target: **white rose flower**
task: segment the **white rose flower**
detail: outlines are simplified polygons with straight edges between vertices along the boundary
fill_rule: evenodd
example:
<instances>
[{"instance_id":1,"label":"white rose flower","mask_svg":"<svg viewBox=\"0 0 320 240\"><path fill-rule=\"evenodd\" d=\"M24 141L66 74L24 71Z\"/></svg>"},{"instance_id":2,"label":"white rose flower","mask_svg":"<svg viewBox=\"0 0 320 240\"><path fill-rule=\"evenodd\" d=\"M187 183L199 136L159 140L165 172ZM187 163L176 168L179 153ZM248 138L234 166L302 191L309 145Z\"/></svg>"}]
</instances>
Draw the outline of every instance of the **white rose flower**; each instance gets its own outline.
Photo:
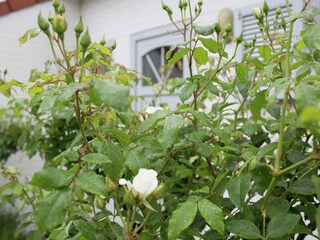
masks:
<instances>
[{"instance_id":1,"label":"white rose flower","mask_svg":"<svg viewBox=\"0 0 320 240\"><path fill-rule=\"evenodd\" d=\"M157 172L153 170L150 170L141 168L138 173L134 178L132 183L129 181L125 179L120 179L119 182L120 185L127 185L128 189L128 190L132 192L134 197L138 197L141 201L143 201L156 189L158 185Z\"/></svg>"},{"instance_id":2,"label":"white rose flower","mask_svg":"<svg viewBox=\"0 0 320 240\"><path fill-rule=\"evenodd\" d=\"M253 12L254 16L258 19L261 19L262 16L263 18L262 11L259 7L255 7L253 8Z\"/></svg>"},{"instance_id":3,"label":"white rose flower","mask_svg":"<svg viewBox=\"0 0 320 240\"><path fill-rule=\"evenodd\" d=\"M147 114L152 114L159 110L164 110L160 107L156 107L150 106L146 108L145 111Z\"/></svg>"}]
</instances>

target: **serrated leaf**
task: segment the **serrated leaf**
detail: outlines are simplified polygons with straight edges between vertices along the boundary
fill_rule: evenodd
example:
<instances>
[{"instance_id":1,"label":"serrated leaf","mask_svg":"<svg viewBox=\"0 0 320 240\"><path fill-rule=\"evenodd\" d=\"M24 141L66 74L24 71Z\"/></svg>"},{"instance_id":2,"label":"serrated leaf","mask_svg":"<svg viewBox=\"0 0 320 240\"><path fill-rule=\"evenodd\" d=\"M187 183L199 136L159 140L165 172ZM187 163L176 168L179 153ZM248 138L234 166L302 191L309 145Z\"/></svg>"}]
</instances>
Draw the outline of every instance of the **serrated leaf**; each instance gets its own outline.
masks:
<instances>
[{"instance_id":1,"label":"serrated leaf","mask_svg":"<svg viewBox=\"0 0 320 240\"><path fill-rule=\"evenodd\" d=\"M312 177L312 181L315 186L318 199L320 199L320 177L318 177L314 175Z\"/></svg>"},{"instance_id":2,"label":"serrated leaf","mask_svg":"<svg viewBox=\"0 0 320 240\"><path fill-rule=\"evenodd\" d=\"M72 193L69 189L67 190L59 190L51 193L46 197L38 202L35 209L35 222L40 232L42 232L53 229L63 223L67 210L67 206L72 203Z\"/></svg>"},{"instance_id":3,"label":"serrated leaf","mask_svg":"<svg viewBox=\"0 0 320 240\"><path fill-rule=\"evenodd\" d=\"M255 120L257 120L261 118L261 109L265 107L267 103L266 96L267 92L266 90L262 90L258 94L257 93L255 98L250 105L250 110L252 114L252 118Z\"/></svg>"},{"instance_id":4,"label":"serrated leaf","mask_svg":"<svg viewBox=\"0 0 320 240\"><path fill-rule=\"evenodd\" d=\"M192 96L192 94L197 87L197 84L192 82L188 82L184 84L179 95L180 100L184 103L186 101Z\"/></svg>"},{"instance_id":5,"label":"serrated leaf","mask_svg":"<svg viewBox=\"0 0 320 240\"><path fill-rule=\"evenodd\" d=\"M41 112L45 112L52 109L54 106L57 99L57 96L53 95L47 95L49 96L45 96L42 101L39 109Z\"/></svg>"},{"instance_id":6,"label":"serrated leaf","mask_svg":"<svg viewBox=\"0 0 320 240\"><path fill-rule=\"evenodd\" d=\"M204 49L202 47L198 47L194 49L193 56L197 64L198 63L200 65L205 65L208 61L208 52Z\"/></svg>"},{"instance_id":7,"label":"serrated leaf","mask_svg":"<svg viewBox=\"0 0 320 240\"><path fill-rule=\"evenodd\" d=\"M129 145L130 141L130 139L129 135L125 132L121 130L115 129L108 129L106 132L115 136L116 138L122 146L126 146Z\"/></svg>"},{"instance_id":8,"label":"serrated leaf","mask_svg":"<svg viewBox=\"0 0 320 240\"><path fill-rule=\"evenodd\" d=\"M184 123L184 118L180 115L170 115L172 116L168 116L164 121L164 126L162 130L159 135L158 140L164 149L166 149L173 145L177 140L178 134Z\"/></svg>"},{"instance_id":9,"label":"serrated leaf","mask_svg":"<svg viewBox=\"0 0 320 240\"><path fill-rule=\"evenodd\" d=\"M259 239L262 237L259 229L253 222L246 220L233 220L226 223L226 229L237 236L247 239Z\"/></svg>"},{"instance_id":10,"label":"serrated leaf","mask_svg":"<svg viewBox=\"0 0 320 240\"><path fill-rule=\"evenodd\" d=\"M278 214L285 214L289 211L290 205L290 203L285 199L281 197L277 197L271 196L268 202L267 209L267 215L269 218L273 218L274 217Z\"/></svg>"},{"instance_id":11,"label":"serrated leaf","mask_svg":"<svg viewBox=\"0 0 320 240\"><path fill-rule=\"evenodd\" d=\"M195 26L194 27L195 31L200 35L204 36L208 36L212 34L213 34L215 26L216 25L212 25L202 26L197 25Z\"/></svg>"},{"instance_id":12,"label":"serrated leaf","mask_svg":"<svg viewBox=\"0 0 320 240\"><path fill-rule=\"evenodd\" d=\"M242 173L233 179L231 181L228 187L228 191L229 195L231 201L236 207L241 208L245 200L245 198L250 188L251 180L250 174L248 173Z\"/></svg>"},{"instance_id":13,"label":"serrated leaf","mask_svg":"<svg viewBox=\"0 0 320 240\"><path fill-rule=\"evenodd\" d=\"M312 179L300 179L295 181L291 184L290 185L288 190L293 193L304 195L312 195L316 193L316 189L314 185L311 180Z\"/></svg>"},{"instance_id":14,"label":"serrated leaf","mask_svg":"<svg viewBox=\"0 0 320 240\"><path fill-rule=\"evenodd\" d=\"M198 202L198 208L201 214L212 229L216 230L220 235L223 235L225 226L224 221L224 216L222 211L221 208L206 199L203 199Z\"/></svg>"},{"instance_id":15,"label":"serrated leaf","mask_svg":"<svg viewBox=\"0 0 320 240\"><path fill-rule=\"evenodd\" d=\"M287 234L291 232L298 223L300 219L300 215L294 214L279 214L277 215L271 219L267 227L267 238L273 238L280 237Z\"/></svg>"},{"instance_id":16,"label":"serrated leaf","mask_svg":"<svg viewBox=\"0 0 320 240\"><path fill-rule=\"evenodd\" d=\"M86 155L82 158L84 162L86 162L99 165L101 166L103 164L107 163L111 163L111 161L108 156L105 155L101 153L90 153Z\"/></svg>"},{"instance_id":17,"label":"serrated leaf","mask_svg":"<svg viewBox=\"0 0 320 240\"><path fill-rule=\"evenodd\" d=\"M120 111L122 111L128 109L130 105L129 98L129 93L130 89L129 87L115 84L108 81L107 81L95 79L92 80L93 84L93 89L102 102L106 103L108 106Z\"/></svg>"},{"instance_id":18,"label":"serrated leaf","mask_svg":"<svg viewBox=\"0 0 320 240\"><path fill-rule=\"evenodd\" d=\"M214 40L210 38L209 39L207 38L200 38L198 39L202 42L203 46L211 52L213 53L217 53L219 49L223 48L222 47L221 43Z\"/></svg>"},{"instance_id":19,"label":"serrated leaf","mask_svg":"<svg viewBox=\"0 0 320 240\"><path fill-rule=\"evenodd\" d=\"M142 151L134 149L134 150L128 152L127 156L126 157L126 164L129 168L134 174L137 174L140 168L150 168L150 162L147 158Z\"/></svg>"},{"instance_id":20,"label":"serrated leaf","mask_svg":"<svg viewBox=\"0 0 320 240\"><path fill-rule=\"evenodd\" d=\"M237 77L239 78L242 84L246 84L248 82L249 74L248 67L246 66L242 63L238 64L235 68Z\"/></svg>"},{"instance_id":21,"label":"serrated leaf","mask_svg":"<svg viewBox=\"0 0 320 240\"><path fill-rule=\"evenodd\" d=\"M118 145L112 141L110 141L102 143L101 147L100 152L106 155L111 161L112 162L107 162L102 165L104 171L109 178L114 181L117 180L120 176L123 169L125 160L124 159L123 155Z\"/></svg>"},{"instance_id":22,"label":"serrated leaf","mask_svg":"<svg viewBox=\"0 0 320 240\"><path fill-rule=\"evenodd\" d=\"M83 220L76 220L75 222L74 220L74 225L78 231L82 233L86 240L96 240L95 234L97 230L93 227L91 223Z\"/></svg>"},{"instance_id":23,"label":"serrated leaf","mask_svg":"<svg viewBox=\"0 0 320 240\"><path fill-rule=\"evenodd\" d=\"M142 123L139 128L139 132L143 132L148 130L154 126L158 122L166 117L172 113L168 111L166 111L159 110L152 114L143 122Z\"/></svg>"},{"instance_id":24,"label":"serrated leaf","mask_svg":"<svg viewBox=\"0 0 320 240\"><path fill-rule=\"evenodd\" d=\"M100 175L98 175L93 172L83 172L85 173L81 173L78 177L76 177L75 181L79 188L80 187L85 192L97 195L107 196L107 192L106 183L104 177Z\"/></svg>"},{"instance_id":25,"label":"serrated leaf","mask_svg":"<svg viewBox=\"0 0 320 240\"><path fill-rule=\"evenodd\" d=\"M194 219L196 215L197 211L197 203L193 201L185 201L187 202L180 203L177 208L177 209L173 211L172 215L169 221L168 234L168 240L174 240L178 239L178 237L183 230L190 226Z\"/></svg>"},{"instance_id":26,"label":"serrated leaf","mask_svg":"<svg viewBox=\"0 0 320 240\"><path fill-rule=\"evenodd\" d=\"M175 52L175 53L168 61L168 65L172 65L179 61L180 60L189 52L190 52L191 49L189 48L183 48L179 51Z\"/></svg>"},{"instance_id":27,"label":"serrated leaf","mask_svg":"<svg viewBox=\"0 0 320 240\"><path fill-rule=\"evenodd\" d=\"M59 96L58 101L62 101L62 102L70 100L71 98L78 90L82 89L85 85L84 83L80 83L76 82L78 83L72 83L67 86L66 87L63 91L61 95Z\"/></svg>"},{"instance_id":28,"label":"serrated leaf","mask_svg":"<svg viewBox=\"0 0 320 240\"><path fill-rule=\"evenodd\" d=\"M212 128L210 127L212 127L212 123L208 117L208 115L203 112L193 111L191 111L191 113L195 118L198 122L204 126Z\"/></svg>"},{"instance_id":29,"label":"serrated leaf","mask_svg":"<svg viewBox=\"0 0 320 240\"><path fill-rule=\"evenodd\" d=\"M262 58L263 58L264 62L268 62L270 58L271 54L271 50L269 46L260 46L258 50L259 53Z\"/></svg>"},{"instance_id":30,"label":"serrated leaf","mask_svg":"<svg viewBox=\"0 0 320 240\"><path fill-rule=\"evenodd\" d=\"M39 93L43 92L44 88L42 86L38 86L37 84L32 87L28 89L28 93L31 98L33 97L38 93Z\"/></svg>"},{"instance_id":31,"label":"serrated leaf","mask_svg":"<svg viewBox=\"0 0 320 240\"><path fill-rule=\"evenodd\" d=\"M57 189L62 187L72 178L73 174L64 170L59 169L50 167L46 168L39 171L34 174L30 183L31 184L40 188L47 190Z\"/></svg>"}]
</instances>

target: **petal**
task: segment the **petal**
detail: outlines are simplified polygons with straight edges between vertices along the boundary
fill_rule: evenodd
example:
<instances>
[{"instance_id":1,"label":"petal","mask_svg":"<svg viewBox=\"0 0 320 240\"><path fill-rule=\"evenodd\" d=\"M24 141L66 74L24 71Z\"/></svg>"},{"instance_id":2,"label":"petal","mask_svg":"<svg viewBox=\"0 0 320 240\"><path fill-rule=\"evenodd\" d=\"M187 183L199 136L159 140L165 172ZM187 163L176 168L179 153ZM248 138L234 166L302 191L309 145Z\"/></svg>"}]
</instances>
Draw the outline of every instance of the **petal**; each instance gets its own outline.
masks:
<instances>
[{"instance_id":1,"label":"petal","mask_svg":"<svg viewBox=\"0 0 320 240\"><path fill-rule=\"evenodd\" d=\"M122 185L126 185L128 181L126 179L122 178L119 180L119 184Z\"/></svg>"}]
</instances>

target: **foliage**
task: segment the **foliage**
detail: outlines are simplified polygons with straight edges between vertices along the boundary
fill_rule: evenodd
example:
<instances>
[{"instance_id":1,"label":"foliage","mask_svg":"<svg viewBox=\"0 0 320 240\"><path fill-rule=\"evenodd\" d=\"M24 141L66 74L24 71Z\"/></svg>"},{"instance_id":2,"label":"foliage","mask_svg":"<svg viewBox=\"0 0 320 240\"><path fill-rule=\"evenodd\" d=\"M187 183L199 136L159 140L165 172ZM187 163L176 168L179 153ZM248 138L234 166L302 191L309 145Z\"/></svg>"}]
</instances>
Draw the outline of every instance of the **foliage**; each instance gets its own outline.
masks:
<instances>
[{"instance_id":1,"label":"foliage","mask_svg":"<svg viewBox=\"0 0 320 240\"><path fill-rule=\"evenodd\" d=\"M320 195L319 164L320 87L319 76L319 25L315 20L316 11L293 13L288 7L289 17L284 19L279 8L271 28L267 17L269 9L266 1L263 8L253 9L264 43L258 44L255 39L251 42L243 42L243 36L231 37L232 27L229 23L223 30L219 23L207 26L197 25L196 20L202 12L202 0L193 7L185 0L179 1L181 25L176 25L171 8L163 2L162 7L184 38L184 42L171 48L166 54L170 66L184 58L189 62L189 77L172 86L170 92L179 92L182 103L175 109L153 109L154 113L134 112L130 106L135 97L129 95L129 90L140 75L121 66L109 64L112 50L104 46L105 41L92 44L88 31L84 32L81 18L75 26L76 50L66 50L64 44L64 34L67 25L64 18L64 6L54 0L55 16L49 16L49 22L40 15L38 19L41 31L48 36L55 62L61 69L60 73L33 71L28 83L18 85L29 93L30 99L25 106L33 120L32 132L24 148L33 154L40 151L46 160L44 168L35 174L30 182L24 185L18 181L17 174L14 169L3 168L3 175L10 180L0 191L4 199L12 203L16 197L33 208L29 219L36 224L36 229L29 234L30 238L43 239L196 239L292 239L296 233L300 236L312 235L319 226L319 200ZM152 194L140 198L137 192L140 184L150 184L141 180L134 184L141 169L152 169L156 171L159 184ZM294 23L301 20L305 22L305 28L295 40L293 34ZM234 61L239 46L244 47L244 54L241 62ZM226 52L226 46L230 38L235 47L233 52ZM21 39L22 43L35 35L33 30ZM98 69L102 64L109 70L103 74L98 74ZM133 178L134 187L130 186Z\"/></svg>"}]
</instances>

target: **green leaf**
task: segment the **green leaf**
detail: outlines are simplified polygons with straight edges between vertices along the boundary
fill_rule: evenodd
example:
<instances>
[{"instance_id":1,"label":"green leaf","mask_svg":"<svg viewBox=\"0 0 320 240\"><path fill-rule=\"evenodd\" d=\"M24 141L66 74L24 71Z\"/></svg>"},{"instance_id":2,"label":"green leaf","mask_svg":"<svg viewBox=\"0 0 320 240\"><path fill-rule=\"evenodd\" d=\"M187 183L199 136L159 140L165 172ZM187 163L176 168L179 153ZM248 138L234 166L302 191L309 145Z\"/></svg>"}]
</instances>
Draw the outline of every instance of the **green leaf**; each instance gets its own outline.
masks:
<instances>
[{"instance_id":1,"label":"green leaf","mask_svg":"<svg viewBox=\"0 0 320 240\"><path fill-rule=\"evenodd\" d=\"M120 111L128 109L130 105L129 98L129 94L130 88L126 86L119 85L112 83L109 81L94 79L92 80L94 88L93 86L93 89L97 94L101 101L107 104L108 106Z\"/></svg>"},{"instance_id":2,"label":"green leaf","mask_svg":"<svg viewBox=\"0 0 320 240\"><path fill-rule=\"evenodd\" d=\"M57 190L59 191L52 192L46 197L38 202L35 209L35 222L40 232L44 232L44 231L53 229L63 223L67 210L68 205L72 204L72 192L69 190Z\"/></svg>"},{"instance_id":3,"label":"green leaf","mask_svg":"<svg viewBox=\"0 0 320 240\"><path fill-rule=\"evenodd\" d=\"M105 155L101 153L90 153L86 155L82 158L84 162L86 162L99 165L101 166L103 164L107 163L111 163L111 161L108 156Z\"/></svg>"},{"instance_id":4,"label":"green leaf","mask_svg":"<svg viewBox=\"0 0 320 240\"><path fill-rule=\"evenodd\" d=\"M212 123L208 116L208 115L203 112L193 111L191 111L191 113L198 122L199 123L203 125L204 126L212 128L210 127L212 127Z\"/></svg>"},{"instance_id":5,"label":"green leaf","mask_svg":"<svg viewBox=\"0 0 320 240\"><path fill-rule=\"evenodd\" d=\"M242 63L238 64L235 68L237 77L239 78L242 84L246 84L248 82L249 74L248 67L246 66Z\"/></svg>"},{"instance_id":6,"label":"green leaf","mask_svg":"<svg viewBox=\"0 0 320 240\"><path fill-rule=\"evenodd\" d=\"M312 181L316 188L316 192L319 200L320 198L320 177L318 177L314 175L312 177Z\"/></svg>"},{"instance_id":7,"label":"green leaf","mask_svg":"<svg viewBox=\"0 0 320 240\"><path fill-rule=\"evenodd\" d=\"M192 82L188 82L184 84L179 95L180 100L184 103L186 101L192 96L192 94L197 87L197 84Z\"/></svg>"},{"instance_id":8,"label":"green leaf","mask_svg":"<svg viewBox=\"0 0 320 240\"><path fill-rule=\"evenodd\" d=\"M115 136L119 142L122 146L128 146L130 142L130 139L129 135L125 132L121 130L115 129L108 129L106 132Z\"/></svg>"},{"instance_id":9,"label":"green leaf","mask_svg":"<svg viewBox=\"0 0 320 240\"><path fill-rule=\"evenodd\" d=\"M30 29L26 31L26 32L23 36L19 38L19 42L21 46L23 44L29 40L35 38L41 31L40 29L36 28L32 29Z\"/></svg>"},{"instance_id":10,"label":"green leaf","mask_svg":"<svg viewBox=\"0 0 320 240\"><path fill-rule=\"evenodd\" d=\"M200 38L198 39L202 42L203 46L211 52L213 53L217 53L219 49L223 48L222 47L221 43L218 42L210 38L211 39L204 38Z\"/></svg>"},{"instance_id":11,"label":"green leaf","mask_svg":"<svg viewBox=\"0 0 320 240\"><path fill-rule=\"evenodd\" d=\"M224 223L224 216L222 211L221 208L206 199L203 199L198 202L198 207L201 214L212 229L216 230L220 235L223 235L224 231L225 224Z\"/></svg>"},{"instance_id":12,"label":"green leaf","mask_svg":"<svg viewBox=\"0 0 320 240\"><path fill-rule=\"evenodd\" d=\"M13 79L14 80L12 80L1 85L0 86L0 91L1 93L5 92L10 91L11 87L16 86L17 86L17 87L21 85L22 83L19 82Z\"/></svg>"},{"instance_id":13,"label":"green leaf","mask_svg":"<svg viewBox=\"0 0 320 240\"><path fill-rule=\"evenodd\" d=\"M42 101L39 109L41 112L45 112L52 109L54 106L57 99L57 96L53 95L47 95L49 96L45 96Z\"/></svg>"},{"instance_id":14,"label":"green leaf","mask_svg":"<svg viewBox=\"0 0 320 240\"><path fill-rule=\"evenodd\" d=\"M198 47L194 49L193 56L197 64L198 63L200 65L205 65L208 61L208 52L204 49L202 47Z\"/></svg>"},{"instance_id":15,"label":"green leaf","mask_svg":"<svg viewBox=\"0 0 320 240\"><path fill-rule=\"evenodd\" d=\"M197 25L195 26L194 27L195 31L200 35L204 36L208 36L212 34L213 34L215 26L216 25L212 25L202 26Z\"/></svg>"},{"instance_id":16,"label":"green leaf","mask_svg":"<svg viewBox=\"0 0 320 240\"><path fill-rule=\"evenodd\" d=\"M164 149L166 149L173 145L177 140L179 131L183 126L184 122L184 118L180 115L170 115L172 116L168 116L164 121L164 126L162 130L159 135L158 140Z\"/></svg>"},{"instance_id":17,"label":"green leaf","mask_svg":"<svg viewBox=\"0 0 320 240\"><path fill-rule=\"evenodd\" d=\"M58 101L62 101L62 102L70 100L73 95L79 90L83 88L86 85L83 83L72 83L70 84L64 89L62 94L59 96Z\"/></svg>"},{"instance_id":18,"label":"green leaf","mask_svg":"<svg viewBox=\"0 0 320 240\"><path fill-rule=\"evenodd\" d=\"M152 114L143 122L142 123L139 128L139 132L143 132L148 130L154 126L158 122L166 117L172 113L168 111L166 111L159 110Z\"/></svg>"},{"instance_id":19,"label":"green leaf","mask_svg":"<svg viewBox=\"0 0 320 240\"><path fill-rule=\"evenodd\" d=\"M102 165L103 169L106 174L111 180L115 181L121 176L125 161L122 153L118 145L112 141L107 141L109 142L104 142L101 146L100 152L101 152L107 156L111 161L110 163L109 161Z\"/></svg>"},{"instance_id":20,"label":"green leaf","mask_svg":"<svg viewBox=\"0 0 320 240\"><path fill-rule=\"evenodd\" d=\"M233 220L226 223L226 229L237 236L247 239L259 239L262 237L259 229L253 222L246 220Z\"/></svg>"},{"instance_id":21,"label":"green leaf","mask_svg":"<svg viewBox=\"0 0 320 240\"><path fill-rule=\"evenodd\" d=\"M228 187L228 191L229 195L231 201L236 207L241 208L245 200L245 198L250 188L251 180L250 174L248 173L242 173L233 179L231 181Z\"/></svg>"},{"instance_id":22,"label":"green leaf","mask_svg":"<svg viewBox=\"0 0 320 240\"><path fill-rule=\"evenodd\" d=\"M308 106L310 107L305 107L300 114L300 118L299 119L303 122L307 122L305 123L312 122L320 122L320 108L318 107L312 107Z\"/></svg>"},{"instance_id":23,"label":"green leaf","mask_svg":"<svg viewBox=\"0 0 320 240\"><path fill-rule=\"evenodd\" d=\"M174 240L178 239L178 237L183 230L190 226L194 219L196 215L197 211L197 203L193 201L185 201L187 202L180 203L177 208L177 209L173 211L172 215L169 221L168 234L168 239L170 240Z\"/></svg>"},{"instance_id":24,"label":"green leaf","mask_svg":"<svg viewBox=\"0 0 320 240\"><path fill-rule=\"evenodd\" d=\"M290 203L285 199L281 197L277 197L271 196L268 202L267 209L267 216L270 218L272 218L279 214L285 214L289 211L290 205Z\"/></svg>"},{"instance_id":25,"label":"green leaf","mask_svg":"<svg viewBox=\"0 0 320 240\"><path fill-rule=\"evenodd\" d=\"M320 208L319 206L316 212L316 220L318 232L318 236L320 236Z\"/></svg>"},{"instance_id":26,"label":"green leaf","mask_svg":"<svg viewBox=\"0 0 320 240\"><path fill-rule=\"evenodd\" d=\"M290 185L288 190L293 193L304 195L312 195L316 193L316 189L313 183L310 179L300 179L295 181Z\"/></svg>"},{"instance_id":27,"label":"green leaf","mask_svg":"<svg viewBox=\"0 0 320 240\"><path fill-rule=\"evenodd\" d=\"M263 58L264 62L268 62L270 58L271 54L271 50L269 46L260 46L258 50L259 53L262 58Z\"/></svg>"},{"instance_id":28,"label":"green leaf","mask_svg":"<svg viewBox=\"0 0 320 240\"><path fill-rule=\"evenodd\" d=\"M78 231L82 233L86 240L96 240L95 234L97 231L90 222L89 222L82 220L76 220L75 222L74 220L74 225Z\"/></svg>"},{"instance_id":29,"label":"green leaf","mask_svg":"<svg viewBox=\"0 0 320 240\"><path fill-rule=\"evenodd\" d=\"M98 175L93 172L83 172L85 173L81 173L75 180L76 184L84 191L91 194L107 196L107 192L106 183L104 177L100 175Z\"/></svg>"},{"instance_id":30,"label":"green leaf","mask_svg":"<svg viewBox=\"0 0 320 240\"><path fill-rule=\"evenodd\" d=\"M318 24L311 24L302 31L301 30L301 35L305 44L310 50L312 52L316 49L320 49L319 41L320 37L320 25Z\"/></svg>"},{"instance_id":31,"label":"green leaf","mask_svg":"<svg viewBox=\"0 0 320 240\"><path fill-rule=\"evenodd\" d=\"M279 214L277 215L271 219L267 227L267 237L269 238L273 238L280 237L289 233L291 233L294 228L298 223L300 219L300 215L294 214Z\"/></svg>"},{"instance_id":32,"label":"green leaf","mask_svg":"<svg viewBox=\"0 0 320 240\"><path fill-rule=\"evenodd\" d=\"M134 174L137 174L140 168L149 168L150 166L150 162L144 154L144 152L140 150L135 149L133 150L128 152L127 156L126 157L126 164L129 168Z\"/></svg>"},{"instance_id":33,"label":"green leaf","mask_svg":"<svg viewBox=\"0 0 320 240\"><path fill-rule=\"evenodd\" d=\"M46 190L50 190L59 188L63 186L72 178L73 174L64 170L59 169L50 167L46 168L39 171L34 174L32 179L29 183L33 185Z\"/></svg>"},{"instance_id":34,"label":"green leaf","mask_svg":"<svg viewBox=\"0 0 320 240\"><path fill-rule=\"evenodd\" d=\"M257 120L261 118L260 113L261 115L261 109L265 107L267 103L266 97L267 91L268 90L263 90L256 94L256 95L255 99L253 101L250 105L250 110L252 114L252 118L255 120Z\"/></svg>"},{"instance_id":35,"label":"green leaf","mask_svg":"<svg viewBox=\"0 0 320 240\"><path fill-rule=\"evenodd\" d=\"M175 53L168 61L168 65L172 65L179 61L180 60L189 52L190 52L191 49L189 48L183 48L179 51L175 52Z\"/></svg>"}]
</instances>

